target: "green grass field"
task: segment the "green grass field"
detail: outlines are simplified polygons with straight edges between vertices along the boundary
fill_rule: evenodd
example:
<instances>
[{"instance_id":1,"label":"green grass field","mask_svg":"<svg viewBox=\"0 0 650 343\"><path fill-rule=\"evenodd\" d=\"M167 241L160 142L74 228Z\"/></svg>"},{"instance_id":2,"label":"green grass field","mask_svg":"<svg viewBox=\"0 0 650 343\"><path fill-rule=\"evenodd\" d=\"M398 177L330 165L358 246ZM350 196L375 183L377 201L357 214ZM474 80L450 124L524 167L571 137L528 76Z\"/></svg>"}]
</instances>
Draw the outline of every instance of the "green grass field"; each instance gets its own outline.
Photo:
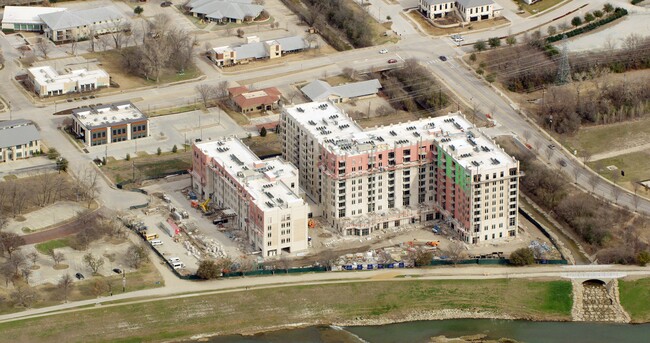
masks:
<instances>
[{"instance_id":1,"label":"green grass field","mask_svg":"<svg viewBox=\"0 0 650 343\"><path fill-rule=\"evenodd\" d=\"M650 118L642 120L625 122L613 124L588 127L581 128L577 134L573 136L560 138L569 150L586 150L592 154L601 153L616 150L617 148L635 146L639 144L647 143L650 139Z\"/></svg>"},{"instance_id":2,"label":"green grass field","mask_svg":"<svg viewBox=\"0 0 650 343\"><path fill-rule=\"evenodd\" d=\"M35 245L36 250L42 254L43 254L47 255L49 251L70 246L70 243L68 239L64 238L60 239L56 239L41 243Z\"/></svg>"},{"instance_id":3,"label":"green grass field","mask_svg":"<svg viewBox=\"0 0 650 343\"><path fill-rule=\"evenodd\" d=\"M645 279L631 280L619 279L619 285L620 301L623 307L631 317L634 322L646 322L650 321L650 278L643 278Z\"/></svg>"},{"instance_id":4,"label":"green grass field","mask_svg":"<svg viewBox=\"0 0 650 343\"><path fill-rule=\"evenodd\" d=\"M215 295L207 295L117 306L103 307L51 316L0 324L0 330L4 337L12 337L13 342L84 341L151 341L184 339L198 333L239 333L293 323L329 323L359 319L403 319L407 314L446 309L461 309L511 315L515 317L551 320L569 320L572 300L570 283L566 281L548 281L515 279L430 281L400 279L403 281L358 282L336 284L300 286L242 291Z\"/></svg>"},{"instance_id":5,"label":"green grass field","mask_svg":"<svg viewBox=\"0 0 650 343\"><path fill-rule=\"evenodd\" d=\"M639 151L593 162L587 163L591 168L611 181L614 173L618 179L615 181L622 186L632 191L634 191L632 184L634 180L645 180L650 179L650 151ZM606 169L606 166L615 165L619 169L612 171ZM648 196L648 194L642 187L637 191L644 196ZM625 172L625 176L620 176L621 169Z\"/></svg>"},{"instance_id":6,"label":"green grass field","mask_svg":"<svg viewBox=\"0 0 650 343\"><path fill-rule=\"evenodd\" d=\"M531 5L527 5L525 2L521 1L514 1L519 5L521 5L524 10L531 14L536 14L544 11L560 3L565 0L543 0L535 3Z\"/></svg>"}]
</instances>

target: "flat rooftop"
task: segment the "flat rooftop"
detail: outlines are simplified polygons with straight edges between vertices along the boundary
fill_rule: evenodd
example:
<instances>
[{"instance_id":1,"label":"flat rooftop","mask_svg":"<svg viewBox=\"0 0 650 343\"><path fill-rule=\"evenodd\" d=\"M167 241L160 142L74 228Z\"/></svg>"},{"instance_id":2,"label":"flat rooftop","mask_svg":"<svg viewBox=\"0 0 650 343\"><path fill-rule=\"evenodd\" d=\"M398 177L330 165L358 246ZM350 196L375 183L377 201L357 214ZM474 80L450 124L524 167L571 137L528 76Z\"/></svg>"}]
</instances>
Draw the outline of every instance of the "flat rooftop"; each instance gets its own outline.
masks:
<instances>
[{"instance_id":1,"label":"flat rooftop","mask_svg":"<svg viewBox=\"0 0 650 343\"><path fill-rule=\"evenodd\" d=\"M320 143L329 151L338 155L359 155L373 151L388 150L398 146L409 146L424 141L436 141L441 148L456 159L462 166L475 168L477 162L480 169L497 167L492 158L506 164L515 162L513 158L508 155L491 140L464 118L460 112L433 118L425 118L415 121L373 128L364 130L340 109L328 102L313 102L284 108L285 112L292 117Z\"/></svg>"},{"instance_id":2,"label":"flat rooftop","mask_svg":"<svg viewBox=\"0 0 650 343\"><path fill-rule=\"evenodd\" d=\"M37 83L42 85L45 84L65 82L77 82L85 80L94 80L103 77L109 77L108 73L101 69L91 70L83 69L73 70L66 74L59 74L56 70L49 66L43 66L39 67L28 68L29 72L33 75Z\"/></svg>"},{"instance_id":3,"label":"flat rooftop","mask_svg":"<svg viewBox=\"0 0 650 343\"><path fill-rule=\"evenodd\" d=\"M282 181L286 178L291 177L297 180L298 172L294 166L278 157L262 160L249 149L241 140L234 138L226 138L219 140L197 143L196 145L203 153L212 158L214 162L223 167L229 174L233 178L243 185L253 197L255 202L260 208L269 209L276 207L289 207L293 204L303 204L303 199L297 195Z\"/></svg>"},{"instance_id":4,"label":"flat rooftop","mask_svg":"<svg viewBox=\"0 0 650 343\"><path fill-rule=\"evenodd\" d=\"M147 117L134 105L131 102L128 101L122 102L91 107L85 107L72 110L72 115L78 120L88 129L100 127L105 127L147 120Z\"/></svg>"}]
</instances>

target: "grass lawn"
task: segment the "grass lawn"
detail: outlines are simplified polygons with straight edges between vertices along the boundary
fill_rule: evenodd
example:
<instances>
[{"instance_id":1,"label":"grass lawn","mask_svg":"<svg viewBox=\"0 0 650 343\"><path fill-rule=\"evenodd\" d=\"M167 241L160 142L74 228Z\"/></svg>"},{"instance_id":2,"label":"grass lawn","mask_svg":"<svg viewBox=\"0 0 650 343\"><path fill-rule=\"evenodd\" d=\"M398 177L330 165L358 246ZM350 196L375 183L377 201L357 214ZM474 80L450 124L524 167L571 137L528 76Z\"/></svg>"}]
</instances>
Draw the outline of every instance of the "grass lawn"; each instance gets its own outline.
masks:
<instances>
[{"instance_id":1,"label":"grass lawn","mask_svg":"<svg viewBox=\"0 0 650 343\"><path fill-rule=\"evenodd\" d=\"M642 278L644 279L632 280L619 279L619 287L620 301L623 307L631 317L634 322L646 322L650 321L650 278Z\"/></svg>"},{"instance_id":2,"label":"grass lawn","mask_svg":"<svg viewBox=\"0 0 650 343\"><path fill-rule=\"evenodd\" d=\"M157 109L153 109L150 111L145 111L148 117L152 117L168 115L188 112L198 110L203 108L203 104L195 103L197 104L193 104L173 107L169 107Z\"/></svg>"},{"instance_id":3,"label":"grass lawn","mask_svg":"<svg viewBox=\"0 0 650 343\"><path fill-rule=\"evenodd\" d=\"M606 178L612 180L613 173L616 173L618 178L617 182L626 188L633 190L632 183L635 180L645 180L650 179L650 151L639 151L610 158L588 163L591 168ZM606 166L614 165L619 169L612 171L606 169ZM642 188L639 191L641 195L648 195ZM620 170L624 170L626 176L620 176Z\"/></svg>"},{"instance_id":4,"label":"grass lawn","mask_svg":"<svg viewBox=\"0 0 650 343\"><path fill-rule=\"evenodd\" d=\"M278 135L274 133L269 133L264 137L259 136L243 139L243 141L256 155L261 156L265 156L277 154L281 154L282 152L281 143Z\"/></svg>"},{"instance_id":5,"label":"grass lawn","mask_svg":"<svg viewBox=\"0 0 650 343\"><path fill-rule=\"evenodd\" d=\"M56 239L41 243L35 245L36 250L42 254L43 254L47 255L49 251L70 246L70 241L66 238L62 238L60 239Z\"/></svg>"},{"instance_id":6,"label":"grass lawn","mask_svg":"<svg viewBox=\"0 0 650 343\"><path fill-rule=\"evenodd\" d=\"M542 0L530 5L529 5L522 1L513 1L518 4L522 6L522 8L530 14L537 14L546 10L566 0Z\"/></svg>"},{"instance_id":7,"label":"grass lawn","mask_svg":"<svg viewBox=\"0 0 650 343\"><path fill-rule=\"evenodd\" d=\"M133 166L135 163L135 176L136 180L151 178L181 170L188 170L191 166L191 148L186 153L183 147L179 145L177 153L167 152L160 155L151 155L144 153L139 153L137 157L131 155L130 161L109 158L106 165L100 168L115 184L126 180L130 180L133 176Z\"/></svg>"},{"instance_id":8,"label":"grass lawn","mask_svg":"<svg viewBox=\"0 0 650 343\"><path fill-rule=\"evenodd\" d=\"M83 57L87 59L97 59L101 68L111 75L111 79L120 85L120 89L128 89L146 86L156 85L155 80L148 80L139 76L127 74L121 64L121 57L119 51L112 50L108 50L103 52L97 52L84 54ZM203 74L192 62L185 73L181 74L169 69L165 69L161 74L160 80L159 84L163 84L195 78Z\"/></svg>"},{"instance_id":9,"label":"grass lawn","mask_svg":"<svg viewBox=\"0 0 650 343\"><path fill-rule=\"evenodd\" d=\"M299 286L276 289L263 289L150 302L127 305L95 308L87 310L0 324L0 332L16 341L149 341L186 339L197 333L218 333L222 334L239 333L292 323L328 323L362 319L401 319L411 313L449 309L475 310L524 318L570 320L571 300L571 282L513 279L481 280L480 285L474 280L427 281L402 279L398 281Z\"/></svg>"},{"instance_id":10,"label":"grass lawn","mask_svg":"<svg viewBox=\"0 0 650 343\"><path fill-rule=\"evenodd\" d=\"M577 134L568 137L564 135L560 138L569 150L585 150L593 154L591 155L615 150L623 148L627 148L636 146L650 142L650 117L642 120L586 127L580 129Z\"/></svg>"}]
</instances>

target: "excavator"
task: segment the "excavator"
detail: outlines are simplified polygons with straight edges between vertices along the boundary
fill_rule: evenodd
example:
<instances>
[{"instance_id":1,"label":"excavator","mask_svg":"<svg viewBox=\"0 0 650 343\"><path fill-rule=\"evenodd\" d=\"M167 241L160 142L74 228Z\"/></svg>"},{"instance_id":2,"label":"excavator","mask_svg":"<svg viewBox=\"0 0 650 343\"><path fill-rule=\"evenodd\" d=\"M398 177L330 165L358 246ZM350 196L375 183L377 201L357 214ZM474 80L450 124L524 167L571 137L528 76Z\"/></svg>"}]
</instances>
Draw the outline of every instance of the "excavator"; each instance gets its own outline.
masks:
<instances>
[{"instance_id":1,"label":"excavator","mask_svg":"<svg viewBox=\"0 0 650 343\"><path fill-rule=\"evenodd\" d=\"M200 204L200 207L204 213L207 212L208 212L207 207L208 204L211 200L210 196L209 198L207 198L204 202Z\"/></svg>"},{"instance_id":2,"label":"excavator","mask_svg":"<svg viewBox=\"0 0 650 343\"><path fill-rule=\"evenodd\" d=\"M309 219L308 222L308 228L315 228L315 221L313 219Z\"/></svg>"}]
</instances>

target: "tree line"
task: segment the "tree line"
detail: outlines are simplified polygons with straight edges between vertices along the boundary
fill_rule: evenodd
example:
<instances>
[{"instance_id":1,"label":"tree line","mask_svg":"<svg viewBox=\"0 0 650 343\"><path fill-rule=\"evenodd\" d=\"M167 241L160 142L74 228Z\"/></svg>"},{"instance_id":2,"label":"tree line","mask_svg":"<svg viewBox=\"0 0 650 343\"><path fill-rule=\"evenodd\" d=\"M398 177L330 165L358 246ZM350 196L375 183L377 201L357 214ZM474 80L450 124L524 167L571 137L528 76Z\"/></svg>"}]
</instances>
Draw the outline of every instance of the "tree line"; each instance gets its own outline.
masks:
<instances>
[{"instance_id":1,"label":"tree line","mask_svg":"<svg viewBox=\"0 0 650 343\"><path fill-rule=\"evenodd\" d=\"M413 112L418 111L418 106L424 109L436 111L445 107L449 104L448 95L442 91L442 86L429 71L414 59L409 59L404 62L403 68L394 69L385 73L382 81L383 93L387 95L391 104L395 109Z\"/></svg>"}]
</instances>

